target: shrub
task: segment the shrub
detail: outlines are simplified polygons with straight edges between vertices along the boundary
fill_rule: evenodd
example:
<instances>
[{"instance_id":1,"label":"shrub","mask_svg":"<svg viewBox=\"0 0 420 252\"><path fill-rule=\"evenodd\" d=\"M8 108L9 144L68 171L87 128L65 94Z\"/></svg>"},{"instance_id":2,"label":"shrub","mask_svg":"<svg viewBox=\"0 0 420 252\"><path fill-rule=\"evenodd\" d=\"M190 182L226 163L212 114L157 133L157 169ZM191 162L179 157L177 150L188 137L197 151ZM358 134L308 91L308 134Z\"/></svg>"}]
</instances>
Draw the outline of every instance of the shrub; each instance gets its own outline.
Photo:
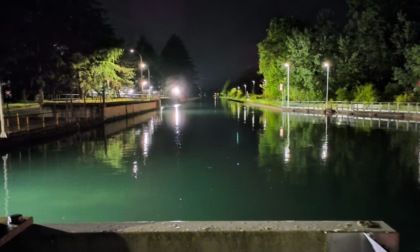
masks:
<instances>
[{"instance_id":1,"label":"shrub","mask_svg":"<svg viewBox=\"0 0 420 252\"><path fill-rule=\"evenodd\" d=\"M343 87L338 89L337 88L336 94L337 98L335 98L339 101L348 101L352 100L351 93L347 88L348 87Z\"/></svg>"},{"instance_id":2,"label":"shrub","mask_svg":"<svg viewBox=\"0 0 420 252\"><path fill-rule=\"evenodd\" d=\"M229 92L227 96L230 98L232 98L236 97L237 89L236 88L232 88Z\"/></svg>"},{"instance_id":3,"label":"shrub","mask_svg":"<svg viewBox=\"0 0 420 252\"><path fill-rule=\"evenodd\" d=\"M375 89L373 85L369 83L361 86L356 86L356 89L353 91L354 101L359 102L376 102L378 99L377 91Z\"/></svg>"},{"instance_id":4,"label":"shrub","mask_svg":"<svg viewBox=\"0 0 420 252\"><path fill-rule=\"evenodd\" d=\"M241 90L237 90L236 94L236 98L241 98L243 96L243 92Z\"/></svg>"}]
</instances>

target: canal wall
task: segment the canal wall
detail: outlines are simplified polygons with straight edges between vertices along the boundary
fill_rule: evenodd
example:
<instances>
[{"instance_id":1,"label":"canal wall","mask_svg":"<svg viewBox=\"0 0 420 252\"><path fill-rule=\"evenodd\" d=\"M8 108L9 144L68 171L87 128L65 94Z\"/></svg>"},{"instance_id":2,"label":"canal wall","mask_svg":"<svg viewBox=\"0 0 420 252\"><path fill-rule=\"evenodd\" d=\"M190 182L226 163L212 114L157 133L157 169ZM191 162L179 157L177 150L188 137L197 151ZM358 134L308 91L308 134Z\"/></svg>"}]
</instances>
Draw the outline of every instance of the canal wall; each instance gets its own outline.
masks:
<instances>
[{"instance_id":1,"label":"canal wall","mask_svg":"<svg viewBox=\"0 0 420 252\"><path fill-rule=\"evenodd\" d=\"M75 224L33 225L2 247L1 251L54 251L58 252L89 251L122 251L126 252L137 251L147 252L152 251L163 251L168 252L183 251L222 252L226 251L261 252L281 251L296 252L308 251L313 252L327 252L373 251L371 239L381 246L392 252L398 251L399 235L385 223L380 221L374 223L379 226L371 227L365 227L354 221L227 221L203 222L143 222L121 223Z\"/></svg>"},{"instance_id":2,"label":"canal wall","mask_svg":"<svg viewBox=\"0 0 420 252\"><path fill-rule=\"evenodd\" d=\"M82 104L48 104L43 106L41 113L26 115L26 120L21 120L23 125L14 131L7 132L7 138L0 138L0 152L4 152L14 148L21 148L34 143L45 141L77 132L81 130L88 130L104 123L117 121L121 119L130 117L148 112L158 110L160 103L159 99L151 101L138 103L117 103L103 107L103 104L92 104L88 105ZM45 122L51 122L47 125ZM26 121L26 126L24 123Z\"/></svg>"}]
</instances>

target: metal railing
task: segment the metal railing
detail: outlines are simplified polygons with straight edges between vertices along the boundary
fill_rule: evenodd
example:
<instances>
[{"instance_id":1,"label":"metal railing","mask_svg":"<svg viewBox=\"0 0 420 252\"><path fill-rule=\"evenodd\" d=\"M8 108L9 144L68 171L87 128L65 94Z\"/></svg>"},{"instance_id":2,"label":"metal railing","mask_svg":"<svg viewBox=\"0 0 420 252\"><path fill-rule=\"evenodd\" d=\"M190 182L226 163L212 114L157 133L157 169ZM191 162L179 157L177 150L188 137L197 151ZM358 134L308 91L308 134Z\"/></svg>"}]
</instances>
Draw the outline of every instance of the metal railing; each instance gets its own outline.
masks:
<instances>
[{"instance_id":1,"label":"metal railing","mask_svg":"<svg viewBox=\"0 0 420 252\"><path fill-rule=\"evenodd\" d=\"M420 103L408 102L354 102L338 101L328 102L328 108L339 111L370 111L379 112L402 113L420 113ZM312 109L315 110L324 110L326 106L325 102L317 101L290 101L290 108ZM287 107L285 103L282 107Z\"/></svg>"}]
</instances>

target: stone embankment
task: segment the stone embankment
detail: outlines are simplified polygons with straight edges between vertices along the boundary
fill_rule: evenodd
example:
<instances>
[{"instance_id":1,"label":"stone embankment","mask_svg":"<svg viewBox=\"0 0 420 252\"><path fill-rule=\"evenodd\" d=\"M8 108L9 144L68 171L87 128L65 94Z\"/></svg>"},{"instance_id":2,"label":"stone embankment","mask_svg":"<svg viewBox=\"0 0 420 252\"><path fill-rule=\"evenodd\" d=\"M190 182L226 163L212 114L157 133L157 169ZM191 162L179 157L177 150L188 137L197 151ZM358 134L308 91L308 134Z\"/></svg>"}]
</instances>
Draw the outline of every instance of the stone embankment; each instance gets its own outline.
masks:
<instances>
[{"instance_id":1,"label":"stone embankment","mask_svg":"<svg viewBox=\"0 0 420 252\"><path fill-rule=\"evenodd\" d=\"M48 140L65 135L96 127L104 123L159 109L160 105L160 100L131 103L117 103L109 104L104 107L103 104L84 104L72 103L74 104L63 103L59 104L53 103L43 105L42 109L38 107L9 112L14 115L6 119L6 128L7 138L0 138L0 151L5 151L42 141Z\"/></svg>"}]
</instances>

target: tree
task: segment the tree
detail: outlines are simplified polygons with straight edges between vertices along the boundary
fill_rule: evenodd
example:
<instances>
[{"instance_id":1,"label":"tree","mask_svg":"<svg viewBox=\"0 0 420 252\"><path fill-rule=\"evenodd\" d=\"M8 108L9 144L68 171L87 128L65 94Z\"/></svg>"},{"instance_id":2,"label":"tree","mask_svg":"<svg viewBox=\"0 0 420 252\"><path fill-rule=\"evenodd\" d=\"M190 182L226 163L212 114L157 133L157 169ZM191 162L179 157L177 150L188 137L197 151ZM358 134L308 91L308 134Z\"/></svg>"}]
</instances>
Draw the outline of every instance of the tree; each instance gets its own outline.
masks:
<instances>
[{"instance_id":1,"label":"tree","mask_svg":"<svg viewBox=\"0 0 420 252\"><path fill-rule=\"evenodd\" d=\"M134 76L134 69L121 66L117 63L123 53L123 49L111 49L109 50L100 50L89 56L78 54L73 55L73 62L72 66L73 74L73 81L78 84L78 87L83 97L87 95L89 90L94 90L99 93L103 93L107 88L116 92L124 85L128 85L132 84L132 79Z\"/></svg>"},{"instance_id":2,"label":"tree","mask_svg":"<svg viewBox=\"0 0 420 252\"><path fill-rule=\"evenodd\" d=\"M392 74L392 67L396 62L393 60L389 37L391 33L392 27L390 24L395 22L395 5L389 1L369 0L363 1L357 0L353 0L349 2L349 19L345 29L345 36L348 41L348 49L353 52L355 67L359 68L357 77L358 83L373 83L378 90L382 92L387 84L391 80Z\"/></svg>"},{"instance_id":3,"label":"tree","mask_svg":"<svg viewBox=\"0 0 420 252\"><path fill-rule=\"evenodd\" d=\"M70 78L70 66L69 62L71 55L77 52L88 54L98 49L113 46L120 43L115 37L111 27L105 22L104 13L95 0L65 0L61 1L47 0L32 1L28 0L10 1L2 6L2 15L0 15L0 29L2 37L7 39L0 40L0 79L10 79L12 83L12 88L30 92L34 95L41 88L46 88L50 91L56 89L56 85L68 86Z\"/></svg>"},{"instance_id":4,"label":"tree","mask_svg":"<svg viewBox=\"0 0 420 252\"><path fill-rule=\"evenodd\" d=\"M142 56L143 62L146 63L148 68L149 68L151 76L150 77L151 81L156 87L157 88L162 85L162 73L159 60L159 56L156 54L155 50L152 45L148 42L146 38L142 36L140 36L140 37L136 44L135 48Z\"/></svg>"},{"instance_id":5,"label":"tree","mask_svg":"<svg viewBox=\"0 0 420 252\"><path fill-rule=\"evenodd\" d=\"M319 54L315 52L309 31L306 29L302 32L298 30L293 30L286 40L286 44L288 53L288 57L292 64L291 71L294 73L290 75L290 81L294 84L290 86L290 93L291 99L298 100L317 100L323 97L324 86L316 75L322 70L322 67Z\"/></svg>"},{"instance_id":6,"label":"tree","mask_svg":"<svg viewBox=\"0 0 420 252\"><path fill-rule=\"evenodd\" d=\"M197 74L192 60L184 44L180 38L176 35L172 35L166 43L161 53L161 64L163 75L165 79L165 85L168 89L172 85L176 83L183 86L186 91L186 96L191 95L196 95L200 92L196 84L196 80Z\"/></svg>"},{"instance_id":7,"label":"tree","mask_svg":"<svg viewBox=\"0 0 420 252\"><path fill-rule=\"evenodd\" d=\"M302 29L304 26L302 21L292 18L283 19L272 19L268 28L266 38L258 44L259 64L259 73L263 75L266 83L263 93L265 97L272 99L276 99L280 98L279 83L285 83L286 79L285 71L281 70L284 69L284 63L289 60L288 55L287 46L285 42L286 38L291 34L293 30Z\"/></svg>"}]
</instances>

